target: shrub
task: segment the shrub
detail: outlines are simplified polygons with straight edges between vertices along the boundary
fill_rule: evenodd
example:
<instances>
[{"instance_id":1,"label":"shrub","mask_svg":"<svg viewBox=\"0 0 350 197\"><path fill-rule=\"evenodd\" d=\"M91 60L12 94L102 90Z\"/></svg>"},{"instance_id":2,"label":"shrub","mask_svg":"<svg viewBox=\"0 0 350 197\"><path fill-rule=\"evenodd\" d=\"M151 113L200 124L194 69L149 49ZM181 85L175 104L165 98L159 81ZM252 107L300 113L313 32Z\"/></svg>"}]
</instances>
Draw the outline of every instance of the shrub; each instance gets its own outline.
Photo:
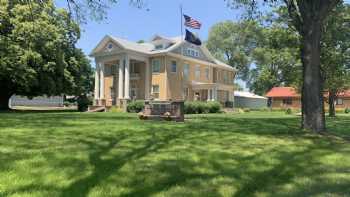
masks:
<instances>
[{"instance_id":1,"label":"shrub","mask_svg":"<svg viewBox=\"0 0 350 197\"><path fill-rule=\"evenodd\" d=\"M221 107L220 103L212 101L208 102L192 101L194 102L185 102L184 109L185 114L193 114L210 113L218 113L221 111Z\"/></svg>"},{"instance_id":2,"label":"shrub","mask_svg":"<svg viewBox=\"0 0 350 197\"><path fill-rule=\"evenodd\" d=\"M293 109L289 108L287 109L286 109L285 113L288 114L292 114L292 110Z\"/></svg>"},{"instance_id":3,"label":"shrub","mask_svg":"<svg viewBox=\"0 0 350 197\"><path fill-rule=\"evenodd\" d=\"M213 101L209 101L211 102L208 102L209 109L209 113L219 113L221 110L221 104L219 102Z\"/></svg>"},{"instance_id":4,"label":"shrub","mask_svg":"<svg viewBox=\"0 0 350 197\"><path fill-rule=\"evenodd\" d=\"M250 112L251 111L250 108L244 108L243 111L246 112Z\"/></svg>"},{"instance_id":5,"label":"shrub","mask_svg":"<svg viewBox=\"0 0 350 197\"><path fill-rule=\"evenodd\" d=\"M140 101L133 101L129 103L128 102L127 109L128 112L137 113L142 111L144 107L144 101L138 100Z\"/></svg>"},{"instance_id":6,"label":"shrub","mask_svg":"<svg viewBox=\"0 0 350 197\"><path fill-rule=\"evenodd\" d=\"M77 100L78 107L78 111L83 112L83 111L87 111L89 105L92 105L92 100L90 99L85 95L82 95L78 97Z\"/></svg>"},{"instance_id":7,"label":"shrub","mask_svg":"<svg viewBox=\"0 0 350 197\"><path fill-rule=\"evenodd\" d=\"M349 114L350 112L350 108L346 108L344 112L347 114Z\"/></svg>"},{"instance_id":8,"label":"shrub","mask_svg":"<svg viewBox=\"0 0 350 197\"><path fill-rule=\"evenodd\" d=\"M72 106L71 105L71 103L67 101L64 101L63 105L66 107Z\"/></svg>"}]
</instances>

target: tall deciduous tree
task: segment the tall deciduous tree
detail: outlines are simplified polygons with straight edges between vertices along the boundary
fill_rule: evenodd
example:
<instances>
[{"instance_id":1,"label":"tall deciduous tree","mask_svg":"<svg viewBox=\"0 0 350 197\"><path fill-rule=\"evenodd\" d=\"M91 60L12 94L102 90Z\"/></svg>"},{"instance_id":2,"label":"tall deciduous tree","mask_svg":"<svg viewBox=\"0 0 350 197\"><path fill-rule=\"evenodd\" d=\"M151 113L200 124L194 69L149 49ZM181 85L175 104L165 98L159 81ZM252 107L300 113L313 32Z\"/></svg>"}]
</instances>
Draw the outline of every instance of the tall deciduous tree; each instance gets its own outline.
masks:
<instances>
[{"instance_id":1,"label":"tall deciduous tree","mask_svg":"<svg viewBox=\"0 0 350 197\"><path fill-rule=\"evenodd\" d=\"M324 33L321 43L321 53L322 73L325 80L325 90L329 92L328 96L329 112L329 116L334 117L335 115L335 101L337 98L337 96L350 87L350 19L350 5L339 4L336 8L325 22Z\"/></svg>"},{"instance_id":2,"label":"tall deciduous tree","mask_svg":"<svg viewBox=\"0 0 350 197\"><path fill-rule=\"evenodd\" d=\"M241 79L246 80L248 79L250 66L252 62L251 55L252 51L256 48L256 42L257 38L260 34L260 29L258 24L254 21L245 21L239 22L225 21L215 25L210 29L209 36L207 43L208 48L217 58L222 60L238 70L238 77Z\"/></svg>"},{"instance_id":3,"label":"tall deciduous tree","mask_svg":"<svg viewBox=\"0 0 350 197\"><path fill-rule=\"evenodd\" d=\"M291 24L293 24L301 36L301 59L303 66L303 76L302 99L302 127L316 132L322 132L326 130L325 117L323 99L323 81L321 75L321 63L320 59L321 55L321 42L322 28L325 20L329 16L331 11L337 4L341 3L341 0L263 0L270 6L274 6L277 4L282 4L287 7ZM237 6L247 6L254 10L258 9L258 0L249 0L245 1L239 0L226 0L230 5Z\"/></svg>"},{"instance_id":4,"label":"tall deciduous tree","mask_svg":"<svg viewBox=\"0 0 350 197\"><path fill-rule=\"evenodd\" d=\"M257 94L264 94L273 87L278 86L288 86L299 87L301 79L301 64L299 56L299 37L297 33L276 20L271 25L263 28L263 35L258 41L257 39L258 46L254 51L252 57L256 65L257 66L250 71L250 79L248 83L249 88Z\"/></svg>"},{"instance_id":5,"label":"tall deciduous tree","mask_svg":"<svg viewBox=\"0 0 350 197\"><path fill-rule=\"evenodd\" d=\"M54 95L69 94L76 95L85 94L91 87L91 69L89 62L81 51L75 48L75 44L79 37L79 29L78 25L72 22L67 12L63 10L59 10L54 7L53 0L41 1L40 4L30 0L30 2L17 0L0 0L0 88L0 109L8 109L8 101L11 95L16 94L29 96L29 97L46 94L47 95Z\"/></svg>"}]
</instances>

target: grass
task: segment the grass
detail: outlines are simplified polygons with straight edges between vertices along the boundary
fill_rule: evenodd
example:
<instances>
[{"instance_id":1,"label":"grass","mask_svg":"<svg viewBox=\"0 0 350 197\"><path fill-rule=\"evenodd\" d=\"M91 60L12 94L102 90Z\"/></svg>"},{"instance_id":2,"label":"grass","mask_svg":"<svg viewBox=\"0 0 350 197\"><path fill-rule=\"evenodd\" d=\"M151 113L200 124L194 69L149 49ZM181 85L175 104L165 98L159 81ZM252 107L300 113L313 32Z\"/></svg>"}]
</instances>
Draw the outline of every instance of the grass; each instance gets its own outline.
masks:
<instances>
[{"instance_id":1,"label":"grass","mask_svg":"<svg viewBox=\"0 0 350 197\"><path fill-rule=\"evenodd\" d=\"M0 113L0 196L72 196L76 197L83 196L158 196L297 196L350 196L350 116L343 115L328 121L329 135L325 136L314 135L300 130L298 117L277 112L252 112L243 114L195 115L187 116L186 123L139 121L134 114L54 112L52 113L40 112L38 113Z\"/></svg>"}]
</instances>

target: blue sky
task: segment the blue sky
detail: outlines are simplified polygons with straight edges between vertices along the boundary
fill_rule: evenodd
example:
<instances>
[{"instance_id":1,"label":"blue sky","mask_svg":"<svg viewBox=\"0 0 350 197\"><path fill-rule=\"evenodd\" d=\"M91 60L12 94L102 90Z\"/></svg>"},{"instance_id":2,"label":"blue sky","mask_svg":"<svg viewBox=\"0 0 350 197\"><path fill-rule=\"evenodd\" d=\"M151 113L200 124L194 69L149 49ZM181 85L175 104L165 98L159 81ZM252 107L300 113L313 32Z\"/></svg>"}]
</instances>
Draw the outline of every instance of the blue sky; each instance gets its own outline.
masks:
<instances>
[{"instance_id":1,"label":"blue sky","mask_svg":"<svg viewBox=\"0 0 350 197\"><path fill-rule=\"evenodd\" d=\"M202 26L201 30L197 31L202 40L206 40L211 26L218 22L226 20L238 20L240 16L239 10L232 10L228 8L223 0L148 0L148 4L149 12L145 9L140 9L130 6L128 0L119 1L119 2L108 10L107 20L97 22L90 19L87 24L81 25L82 32L81 34L81 38L78 43L78 47L83 49L83 51L88 55L91 51L104 36L108 34L134 41L142 40L149 40L153 35L158 34L171 37L172 36L177 36L181 34L180 10L179 6L182 4L184 13L197 19L202 22ZM65 6L62 0L57 0L56 2L58 7Z\"/></svg>"}]
</instances>

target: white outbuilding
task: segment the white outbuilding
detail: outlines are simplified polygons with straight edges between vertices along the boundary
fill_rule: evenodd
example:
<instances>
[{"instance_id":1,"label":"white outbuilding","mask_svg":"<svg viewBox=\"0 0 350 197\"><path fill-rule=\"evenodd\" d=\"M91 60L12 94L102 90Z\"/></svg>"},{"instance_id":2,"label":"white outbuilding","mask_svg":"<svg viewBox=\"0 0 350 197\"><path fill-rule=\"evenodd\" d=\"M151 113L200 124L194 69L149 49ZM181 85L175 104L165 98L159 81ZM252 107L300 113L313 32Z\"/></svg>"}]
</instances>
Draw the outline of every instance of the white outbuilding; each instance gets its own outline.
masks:
<instances>
[{"instance_id":1,"label":"white outbuilding","mask_svg":"<svg viewBox=\"0 0 350 197\"><path fill-rule=\"evenodd\" d=\"M235 91L234 94L234 107L237 108L244 108L257 109L267 107L267 101L268 99L266 97L260 96L250 92L239 91Z\"/></svg>"}]
</instances>

